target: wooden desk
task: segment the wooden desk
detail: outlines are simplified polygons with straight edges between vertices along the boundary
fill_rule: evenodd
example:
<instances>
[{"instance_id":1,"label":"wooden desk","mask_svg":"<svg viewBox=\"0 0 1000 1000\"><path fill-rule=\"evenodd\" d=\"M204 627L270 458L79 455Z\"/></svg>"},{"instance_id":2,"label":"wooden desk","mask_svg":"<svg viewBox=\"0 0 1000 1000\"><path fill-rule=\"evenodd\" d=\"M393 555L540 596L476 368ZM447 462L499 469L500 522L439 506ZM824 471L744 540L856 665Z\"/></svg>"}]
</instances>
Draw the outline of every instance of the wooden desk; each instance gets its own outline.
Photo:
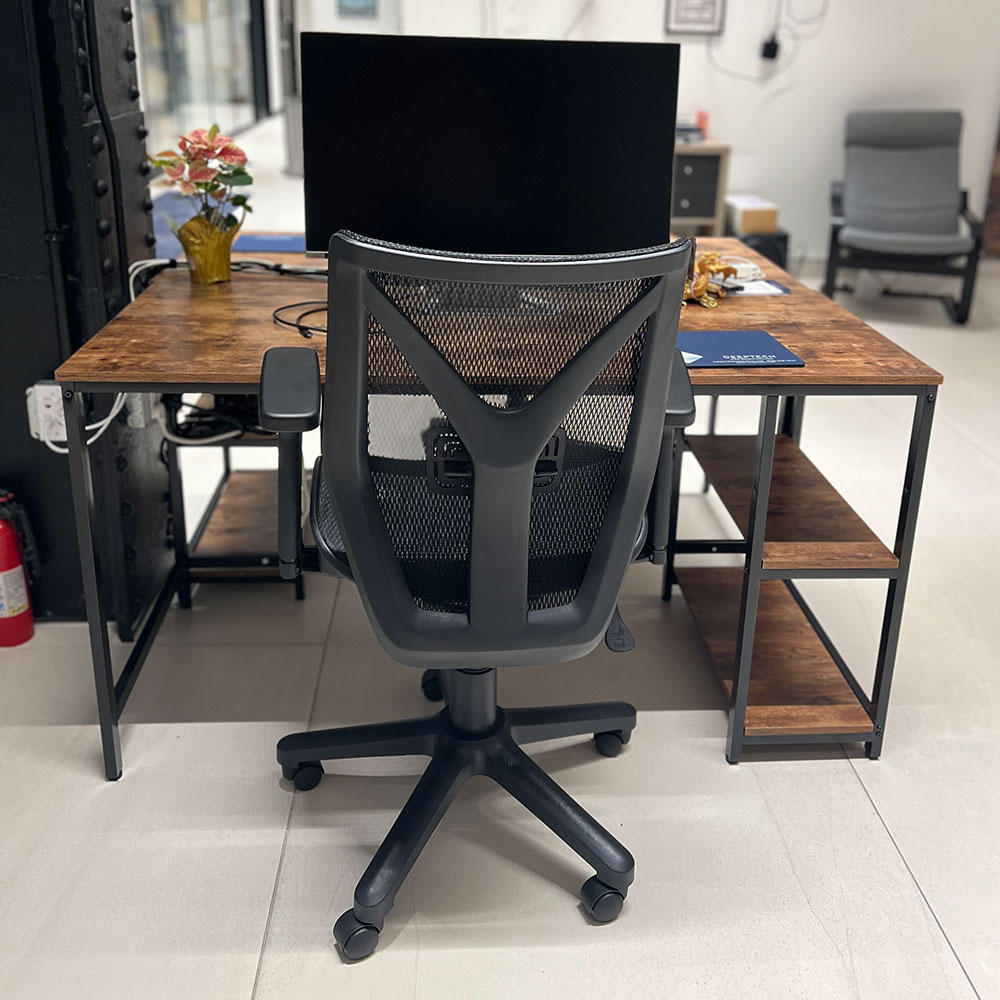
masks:
<instances>
[{"instance_id":1,"label":"wooden desk","mask_svg":"<svg viewBox=\"0 0 1000 1000\"><path fill-rule=\"evenodd\" d=\"M669 475L678 493L681 455L690 448L744 533L743 541L675 539L676 501L671 514L670 540L665 557L665 599L679 582L731 698L727 758L738 761L746 744L862 740L872 758L880 753L934 403L941 375L823 296L809 289L732 238L700 239L699 248L725 250L751 259L792 291L789 296L728 298L715 310L686 305L680 325L687 329L766 329L807 362L803 368L692 370L696 394L761 396L757 435L674 437L663 452L659 475ZM83 438L82 392L256 392L262 355L270 346L307 346L315 350L325 371L325 337L307 339L272 324L271 311L281 304L326 297L324 282L290 276L235 274L230 285L193 287L184 271L168 271L56 371L65 391L71 467L107 774L113 779L122 773L117 721L173 592L186 586L185 548L179 544L176 564L119 679L113 677L92 545L94 504ZM798 449L804 397L817 394L904 394L915 398L913 425L896 537L891 548L876 537ZM816 620L792 581L818 577L875 577L889 581L874 688L869 698ZM741 552L745 570L673 568L675 554L689 552ZM174 508L180 503L179 477L175 474Z\"/></svg>"},{"instance_id":2,"label":"wooden desk","mask_svg":"<svg viewBox=\"0 0 1000 1000\"><path fill-rule=\"evenodd\" d=\"M162 272L145 293L124 309L56 371L56 380L79 391L105 391L109 385L130 390L256 392L263 353L272 346L310 346L319 354L321 370L325 372L325 337L306 340L294 331L277 327L270 318L273 308L296 301L325 298L325 285L318 280L279 275L235 273L230 284L194 287L183 269ZM793 292L791 296L730 298L714 311L690 304L683 309L681 325L684 329L766 329L807 362L804 368L773 369L766 373L768 384L781 387L939 384L943 377L821 294L811 290L732 238L699 239L698 249L725 250L752 259ZM694 386L736 391L741 386L758 393L763 373L758 369L697 369L690 372Z\"/></svg>"}]
</instances>

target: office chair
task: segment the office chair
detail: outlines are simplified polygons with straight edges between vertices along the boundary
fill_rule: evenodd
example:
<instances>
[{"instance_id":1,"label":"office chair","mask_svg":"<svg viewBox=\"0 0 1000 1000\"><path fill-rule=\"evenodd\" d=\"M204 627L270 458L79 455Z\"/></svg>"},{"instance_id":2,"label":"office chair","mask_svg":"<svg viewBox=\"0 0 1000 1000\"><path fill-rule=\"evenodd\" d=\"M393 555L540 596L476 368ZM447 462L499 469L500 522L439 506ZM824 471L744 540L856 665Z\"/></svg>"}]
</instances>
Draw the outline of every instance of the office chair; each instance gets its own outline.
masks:
<instances>
[{"instance_id":1,"label":"office chair","mask_svg":"<svg viewBox=\"0 0 1000 1000\"><path fill-rule=\"evenodd\" d=\"M283 775L303 791L318 784L324 759L425 754L431 761L356 888L353 907L338 918L333 931L344 956L352 961L371 954L401 883L460 788L471 775L488 775L527 807L596 870L580 892L586 911L599 923L617 917L633 878L633 858L625 848L565 793L519 746L533 741L595 733L597 751L612 757L628 742L637 716L625 702L508 710L497 706L497 667L564 662L590 653L610 626L627 566L647 548L647 509L665 428L692 422L695 408L682 360L674 364L678 314L690 254L689 240L627 253L558 258L483 256L418 250L340 232L330 241L327 377L323 403L323 447L313 473L311 518L317 551L302 550L299 522L300 433L319 424L320 382L317 357L311 348L275 348L265 354L260 385L260 423L279 434L279 547L282 572L292 577L313 560L322 571L354 580L377 638L396 661L432 672L444 696L445 708L429 718L287 735L276 748Z\"/></svg>"},{"instance_id":2,"label":"office chair","mask_svg":"<svg viewBox=\"0 0 1000 1000\"><path fill-rule=\"evenodd\" d=\"M834 297L838 268L849 267L961 277L962 289L958 299L948 296L884 291L888 294L940 298L951 320L963 325L969 316L982 242L982 224L969 210L966 191L959 187L959 141L963 117L956 111L867 111L848 114L846 128L846 168L843 182L834 182L831 188L831 233L823 294ZM959 218L966 222L967 232L960 229Z\"/></svg>"}]
</instances>

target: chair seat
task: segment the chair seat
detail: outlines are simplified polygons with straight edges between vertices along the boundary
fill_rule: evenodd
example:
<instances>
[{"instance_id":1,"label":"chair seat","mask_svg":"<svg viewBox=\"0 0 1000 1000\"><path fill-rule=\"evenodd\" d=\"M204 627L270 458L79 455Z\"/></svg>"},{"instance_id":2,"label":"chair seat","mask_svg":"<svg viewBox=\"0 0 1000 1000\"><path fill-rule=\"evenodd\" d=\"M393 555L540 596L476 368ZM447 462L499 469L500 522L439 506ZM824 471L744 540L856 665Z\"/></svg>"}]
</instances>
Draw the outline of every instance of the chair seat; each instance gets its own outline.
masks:
<instances>
[{"instance_id":1,"label":"chair seat","mask_svg":"<svg viewBox=\"0 0 1000 1000\"><path fill-rule=\"evenodd\" d=\"M590 500L593 476L604 476L610 453L602 446L576 441L575 460L564 468L562 486L555 492L537 494L533 501L532 524L532 552L529 557L529 609L557 606L570 600L590 556L593 535L599 528L599 511ZM415 548L399 561L405 577L418 603L429 610L464 611L468 587L466 544L467 526L459 520L440 524L438 534L424 533L414 536ZM319 554L320 569L325 573L353 580L353 574L320 457L313 468L310 521ZM397 501L394 517L417 524L426 522L426 507L436 497L426 489L426 462L382 460L377 472L379 477L393 477L392 489ZM637 550L645 538L646 521L644 517L637 536ZM575 524L575 530L567 531L567 524Z\"/></svg>"},{"instance_id":2,"label":"chair seat","mask_svg":"<svg viewBox=\"0 0 1000 1000\"><path fill-rule=\"evenodd\" d=\"M869 252L894 255L934 257L953 256L970 252L974 246L974 238L967 233L933 234L877 231L846 226L839 231L838 240L841 245Z\"/></svg>"}]
</instances>

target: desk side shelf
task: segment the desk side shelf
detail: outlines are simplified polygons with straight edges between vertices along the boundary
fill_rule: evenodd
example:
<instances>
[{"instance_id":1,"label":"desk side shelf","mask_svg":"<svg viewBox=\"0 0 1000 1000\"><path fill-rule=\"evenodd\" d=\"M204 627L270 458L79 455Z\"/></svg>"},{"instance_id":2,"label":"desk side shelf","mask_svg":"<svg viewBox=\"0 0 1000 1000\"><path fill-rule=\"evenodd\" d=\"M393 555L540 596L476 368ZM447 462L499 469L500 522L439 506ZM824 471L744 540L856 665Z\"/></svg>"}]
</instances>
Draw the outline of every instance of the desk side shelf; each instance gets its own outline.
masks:
<instances>
[{"instance_id":1,"label":"desk side shelf","mask_svg":"<svg viewBox=\"0 0 1000 1000\"><path fill-rule=\"evenodd\" d=\"M744 730L746 736L812 736L826 734L873 734L873 721L783 581L765 579L761 584ZM731 695L738 629L743 573L739 567L678 567L674 570L686 603L705 640L715 668L727 694Z\"/></svg>"},{"instance_id":2,"label":"desk side shelf","mask_svg":"<svg viewBox=\"0 0 1000 1000\"><path fill-rule=\"evenodd\" d=\"M258 553L270 553L261 557L263 567L271 565L271 574L276 576L277 554L277 474L275 470L232 470L225 478L215 499L206 512L207 518L192 540L190 550L192 567L198 566L199 561L252 556Z\"/></svg>"},{"instance_id":3,"label":"desk side shelf","mask_svg":"<svg viewBox=\"0 0 1000 1000\"><path fill-rule=\"evenodd\" d=\"M898 560L787 435L776 436L775 448L761 569L768 571L836 570L847 571L898 570ZM689 447L736 524L742 528L748 523L756 437L740 435L699 435L686 438Z\"/></svg>"},{"instance_id":4,"label":"desk side shelf","mask_svg":"<svg viewBox=\"0 0 1000 1000\"><path fill-rule=\"evenodd\" d=\"M222 451L224 463L223 474L188 545L189 576L192 580L209 581L215 580L272 581L279 579L277 545L277 470L232 469L229 449L244 447L277 447L277 435L248 432L241 436L203 447L213 447ZM214 395L202 393L195 405L204 410L214 409ZM296 581L296 596L301 598L305 591L300 576ZM192 441L187 447L199 447L196 441Z\"/></svg>"}]
</instances>

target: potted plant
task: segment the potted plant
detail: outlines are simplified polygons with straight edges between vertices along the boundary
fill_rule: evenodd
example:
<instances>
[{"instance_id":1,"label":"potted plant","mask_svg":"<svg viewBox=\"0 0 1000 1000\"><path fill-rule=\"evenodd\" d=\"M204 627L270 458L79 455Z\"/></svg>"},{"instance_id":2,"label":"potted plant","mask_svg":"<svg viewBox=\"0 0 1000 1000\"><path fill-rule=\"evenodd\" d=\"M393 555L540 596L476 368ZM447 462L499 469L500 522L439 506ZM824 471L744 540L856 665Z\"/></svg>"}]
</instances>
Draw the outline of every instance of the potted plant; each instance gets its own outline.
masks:
<instances>
[{"instance_id":1,"label":"potted plant","mask_svg":"<svg viewBox=\"0 0 1000 1000\"><path fill-rule=\"evenodd\" d=\"M246 170L247 155L229 136L221 135L217 124L208 129L198 129L179 137L178 150L165 150L150 158L152 163L164 170L166 184L177 187L183 195L191 197L196 205L196 215L179 227L171 221L171 226L185 250L192 282L202 284L224 282L230 280L230 253L233 240L251 209L245 189L252 184L252 178Z\"/></svg>"}]
</instances>

